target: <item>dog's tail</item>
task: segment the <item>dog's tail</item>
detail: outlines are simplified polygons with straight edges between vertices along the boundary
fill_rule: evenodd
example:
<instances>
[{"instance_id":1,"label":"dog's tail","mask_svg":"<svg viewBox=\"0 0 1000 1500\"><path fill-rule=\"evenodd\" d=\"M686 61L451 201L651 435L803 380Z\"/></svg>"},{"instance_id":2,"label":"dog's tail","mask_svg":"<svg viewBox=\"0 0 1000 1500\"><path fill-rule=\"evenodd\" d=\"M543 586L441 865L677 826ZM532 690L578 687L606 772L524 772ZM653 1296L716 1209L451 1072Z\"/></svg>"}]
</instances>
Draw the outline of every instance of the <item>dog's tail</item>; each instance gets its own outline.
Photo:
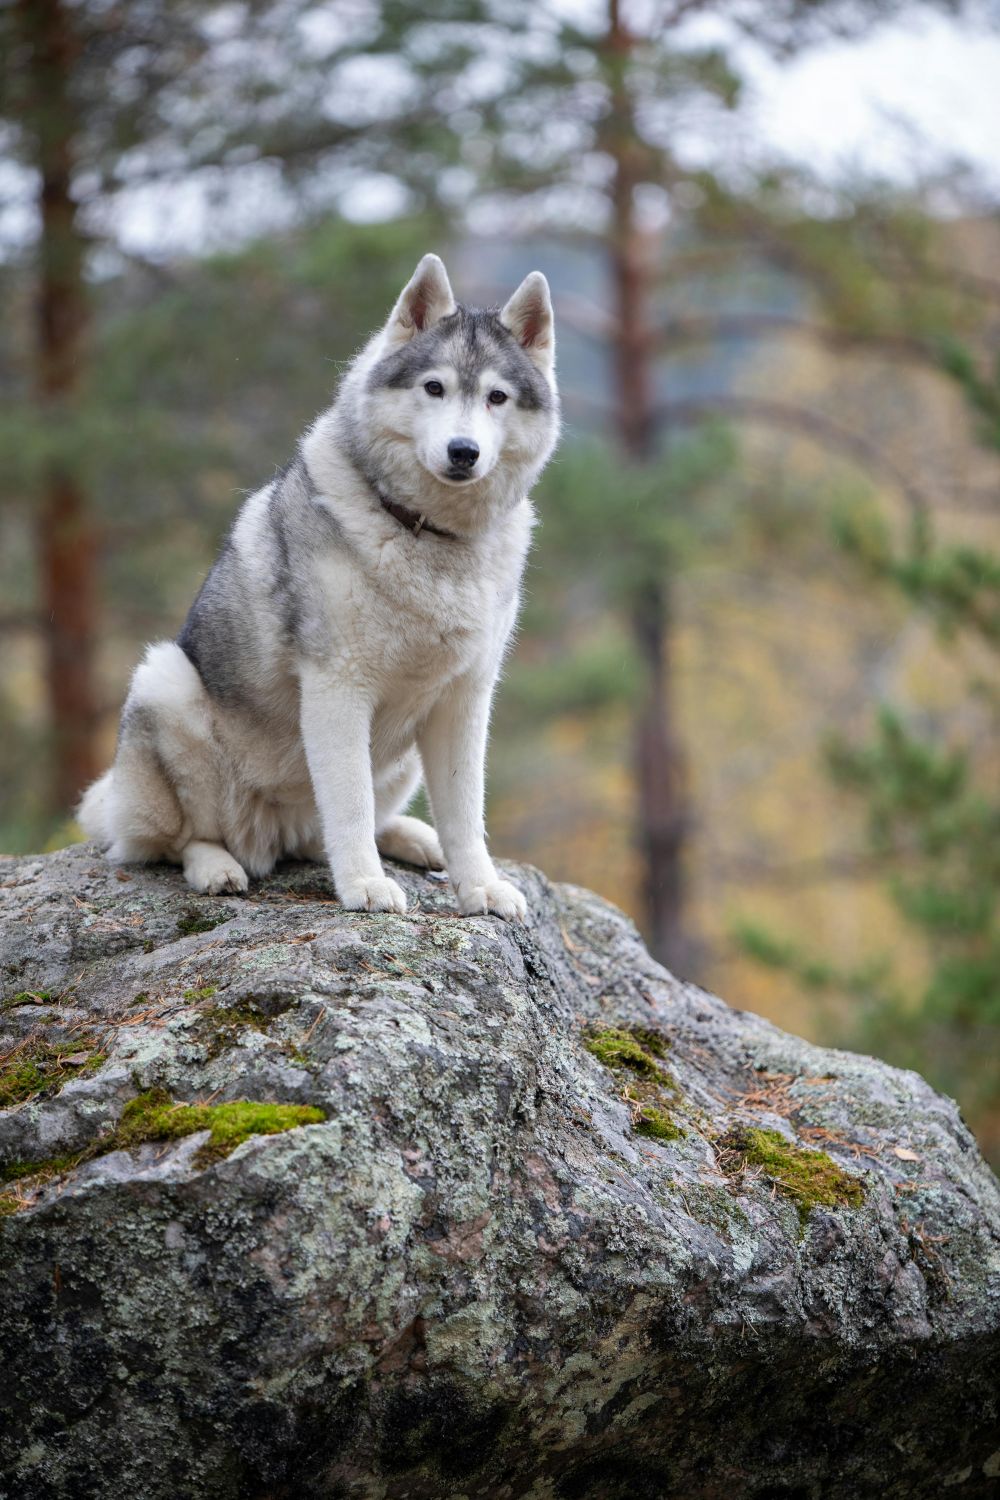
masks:
<instances>
[{"instance_id":1,"label":"dog's tail","mask_svg":"<svg viewBox=\"0 0 1000 1500\"><path fill-rule=\"evenodd\" d=\"M87 837L99 844L103 848L107 848L113 841L113 834L110 827L110 806L113 771L108 770L84 792L77 809L77 820Z\"/></svg>"}]
</instances>

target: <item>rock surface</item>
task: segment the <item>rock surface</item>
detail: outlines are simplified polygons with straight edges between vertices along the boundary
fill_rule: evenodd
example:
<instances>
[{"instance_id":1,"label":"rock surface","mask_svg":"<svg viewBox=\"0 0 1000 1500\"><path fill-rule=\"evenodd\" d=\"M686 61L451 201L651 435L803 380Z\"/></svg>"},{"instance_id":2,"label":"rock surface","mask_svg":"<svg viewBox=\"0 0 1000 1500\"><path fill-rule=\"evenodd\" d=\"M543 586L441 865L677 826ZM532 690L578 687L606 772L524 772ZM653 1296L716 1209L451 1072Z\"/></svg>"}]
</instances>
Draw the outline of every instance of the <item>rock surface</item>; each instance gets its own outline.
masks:
<instances>
[{"instance_id":1,"label":"rock surface","mask_svg":"<svg viewBox=\"0 0 1000 1500\"><path fill-rule=\"evenodd\" d=\"M0 864L0 1041L9 1092L41 1091L1 1110L0 1493L6 1500L384 1500L848 1500L995 1496L1000 1485L1000 1191L954 1108L914 1074L800 1041L668 975L649 958L629 921L595 896L513 868L532 908L526 926L457 917L444 882L400 871L413 908L405 917L342 912L320 867L290 865L243 897L195 898L171 869L110 871L88 847ZM198 1110L171 1114L169 1102L253 1101L319 1108L326 1120L248 1139L219 1158L205 1130L118 1148L127 1103L154 1088L161 1120L201 1120ZM749 1129L828 1154L859 1201L809 1207L735 1146ZM584 1045L609 1029L656 1063L610 1067ZM658 1139L641 1134L650 1081L677 1136Z\"/></svg>"}]
</instances>

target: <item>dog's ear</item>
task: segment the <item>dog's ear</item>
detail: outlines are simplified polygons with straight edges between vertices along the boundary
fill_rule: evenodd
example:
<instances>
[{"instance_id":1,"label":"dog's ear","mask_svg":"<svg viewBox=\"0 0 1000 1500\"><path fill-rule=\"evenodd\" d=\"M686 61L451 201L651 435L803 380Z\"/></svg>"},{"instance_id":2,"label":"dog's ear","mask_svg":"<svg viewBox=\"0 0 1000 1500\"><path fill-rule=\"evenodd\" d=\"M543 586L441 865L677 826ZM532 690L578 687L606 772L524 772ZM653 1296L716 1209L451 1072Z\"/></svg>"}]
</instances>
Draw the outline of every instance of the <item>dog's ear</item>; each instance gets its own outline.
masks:
<instances>
[{"instance_id":1,"label":"dog's ear","mask_svg":"<svg viewBox=\"0 0 1000 1500\"><path fill-rule=\"evenodd\" d=\"M423 256L412 277L403 290L391 314L385 330L388 341L392 343L404 343L420 332L431 327L441 319L456 311L456 304L443 262L437 255L429 253Z\"/></svg>"},{"instance_id":2,"label":"dog's ear","mask_svg":"<svg viewBox=\"0 0 1000 1500\"><path fill-rule=\"evenodd\" d=\"M504 326L508 328L530 358L548 374L553 368L555 355L554 318L548 282L542 272L532 271L524 280L503 308L500 317Z\"/></svg>"}]
</instances>

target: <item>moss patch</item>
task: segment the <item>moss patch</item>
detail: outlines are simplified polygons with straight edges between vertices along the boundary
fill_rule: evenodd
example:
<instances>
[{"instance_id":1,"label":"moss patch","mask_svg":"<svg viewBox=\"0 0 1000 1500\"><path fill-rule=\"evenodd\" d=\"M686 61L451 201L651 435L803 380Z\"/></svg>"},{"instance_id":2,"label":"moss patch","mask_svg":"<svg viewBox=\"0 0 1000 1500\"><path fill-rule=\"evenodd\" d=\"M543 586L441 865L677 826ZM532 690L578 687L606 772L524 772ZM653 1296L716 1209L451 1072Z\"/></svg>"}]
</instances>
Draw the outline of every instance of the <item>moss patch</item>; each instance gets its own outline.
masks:
<instances>
[{"instance_id":1,"label":"moss patch","mask_svg":"<svg viewBox=\"0 0 1000 1500\"><path fill-rule=\"evenodd\" d=\"M207 1129L211 1137L196 1153L195 1162L200 1166L224 1158L253 1135L272 1135L307 1124L322 1122L326 1117L322 1110L311 1106L240 1101L210 1105L176 1104L163 1089L155 1089L141 1095L126 1106L116 1133L119 1147L128 1147L154 1140L176 1139Z\"/></svg>"},{"instance_id":2,"label":"moss patch","mask_svg":"<svg viewBox=\"0 0 1000 1500\"><path fill-rule=\"evenodd\" d=\"M720 1165L728 1177L739 1177L748 1169L755 1168L796 1206L803 1225L814 1207L859 1207L864 1199L864 1185L859 1178L841 1168L824 1152L803 1148L791 1143L776 1130L756 1128L736 1127L717 1141Z\"/></svg>"},{"instance_id":3,"label":"moss patch","mask_svg":"<svg viewBox=\"0 0 1000 1500\"><path fill-rule=\"evenodd\" d=\"M211 998L217 992L217 986L213 985L209 985L198 989L190 989L184 992L183 999L191 1001L198 1001Z\"/></svg>"},{"instance_id":4,"label":"moss patch","mask_svg":"<svg viewBox=\"0 0 1000 1500\"><path fill-rule=\"evenodd\" d=\"M272 1135L327 1119L324 1111L314 1106L238 1101L213 1105L176 1103L164 1089L152 1089L129 1101L115 1130L99 1138L79 1152L34 1162L14 1162L0 1168L0 1181L24 1181L30 1192L90 1161L118 1150L132 1148L149 1142L179 1139L206 1130L211 1134L194 1158L195 1166L202 1167L222 1159L254 1135ZM0 1216L16 1212L26 1204L16 1193L0 1193Z\"/></svg>"},{"instance_id":5,"label":"moss patch","mask_svg":"<svg viewBox=\"0 0 1000 1500\"><path fill-rule=\"evenodd\" d=\"M240 1033L248 1029L267 1034L274 1018L262 1013L249 1002L236 1006L214 1006L204 1011L197 1021L197 1035L207 1043L209 1057L215 1058L223 1051L238 1044Z\"/></svg>"},{"instance_id":6,"label":"moss patch","mask_svg":"<svg viewBox=\"0 0 1000 1500\"><path fill-rule=\"evenodd\" d=\"M669 1047L669 1041L659 1033L648 1028L636 1026L594 1029L584 1036L584 1047L619 1078L622 1086L622 1098L630 1105L634 1133L655 1140L666 1141L681 1138L685 1134L674 1118L671 1107L677 1096L676 1084L662 1064Z\"/></svg>"},{"instance_id":7,"label":"moss patch","mask_svg":"<svg viewBox=\"0 0 1000 1500\"><path fill-rule=\"evenodd\" d=\"M4 999L0 1005L0 1010L5 1011L28 1005L37 1005L49 1003L53 999L50 991L21 991Z\"/></svg>"},{"instance_id":8,"label":"moss patch","mask_svg":"<svg viewBox=\"0 0 1000 1500\"><path fill-rule=\"evenodd\" d=\"M642 1103L639 1108L638 1117L633 1120L633 1128L638 1135L657 1140L672 1140L682 1137L684 1133L676 1123L669 1111L653 1103Z\"/></svg>"},{"instance_id":9,"label":"moss patch","mask_svg":"<svg viewBox=\"0 0 1000 1500\"><path fill-rule=\"evenodd\" d=\"M628 1028L607 1028L590 1032L584 1039L584 1046L606 1066L612 1069L625 1068L641 1076L659 1078L662 1072L658 1060L665 1056L668 1044L664 1038L645 1028L632 1027Z\"/></svg>"},{"instance_id":10,"label":"moss patch","mask_svg":"<svg viewBox=\"0 0 1000 1500\"><path fill-rule=\"evenodd\" d=\"M94 1072L105 1060L105 1054L95 1049L96 1037L92 1032L72 1039L53 1042L39 1036L30 1036L7 1053L0 1063L0 1108L9 1108L49 1089L59 1089L71 1076Z\"/></svg>"},{"instance_id":11,"label":"moss patch","mask_svg":"<svg viewBox=\"0 0 1000 1500\"><path fill-rule=\"evenodd\" d=\"M177 920L176 926L179 933L186 936L209 932L229 919L230 913L227 911L217 916L210 916L195 906L188 906Z\"/></svg>"}]
</instances>

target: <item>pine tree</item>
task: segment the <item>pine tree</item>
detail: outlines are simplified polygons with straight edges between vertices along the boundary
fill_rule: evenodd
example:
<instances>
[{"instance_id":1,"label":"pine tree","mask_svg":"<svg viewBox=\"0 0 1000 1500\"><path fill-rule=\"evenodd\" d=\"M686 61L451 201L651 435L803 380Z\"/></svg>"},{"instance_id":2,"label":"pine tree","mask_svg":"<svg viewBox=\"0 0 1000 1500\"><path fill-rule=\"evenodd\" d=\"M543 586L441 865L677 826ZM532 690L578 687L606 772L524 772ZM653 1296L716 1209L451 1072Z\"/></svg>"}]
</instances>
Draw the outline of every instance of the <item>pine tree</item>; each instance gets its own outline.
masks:
<instances>
[{"instance_id":1,"label":"pine tree","mask_svg":"<svg viewBox=\"0 0 1000 1500\"><path fill-rule=\"evenodd\" d=\"M1000 1155L1000 1078L996 1066L1000 1037L1000 771L995 749L1000 720L1000 555L984 547L939 541L926 518L920 516L902 545L874 509L838 516L836 540L873 585L900 594L912 608L933 620L961 670L963 644L974 642L979 671L968 685L968 698L986 709L994 728L993 747L985 752L940 726L930 732L899 706L883 705L867 743L832 739L825 751L831 778L864 809L870 855L887 877L890 896L923 954L926 979L915 1000L888 955L849 968L749 923L737 932L746 951L762 962L787 971L814 991L844 994L856 1002L848 1039L925 1073L936 1085L956 1094L994 1160ZM982 441L1000 452L1000 371L986 372L965 345L953 339L942 342L942 362L966 392Z\"/></svg>"}]
</instances>

